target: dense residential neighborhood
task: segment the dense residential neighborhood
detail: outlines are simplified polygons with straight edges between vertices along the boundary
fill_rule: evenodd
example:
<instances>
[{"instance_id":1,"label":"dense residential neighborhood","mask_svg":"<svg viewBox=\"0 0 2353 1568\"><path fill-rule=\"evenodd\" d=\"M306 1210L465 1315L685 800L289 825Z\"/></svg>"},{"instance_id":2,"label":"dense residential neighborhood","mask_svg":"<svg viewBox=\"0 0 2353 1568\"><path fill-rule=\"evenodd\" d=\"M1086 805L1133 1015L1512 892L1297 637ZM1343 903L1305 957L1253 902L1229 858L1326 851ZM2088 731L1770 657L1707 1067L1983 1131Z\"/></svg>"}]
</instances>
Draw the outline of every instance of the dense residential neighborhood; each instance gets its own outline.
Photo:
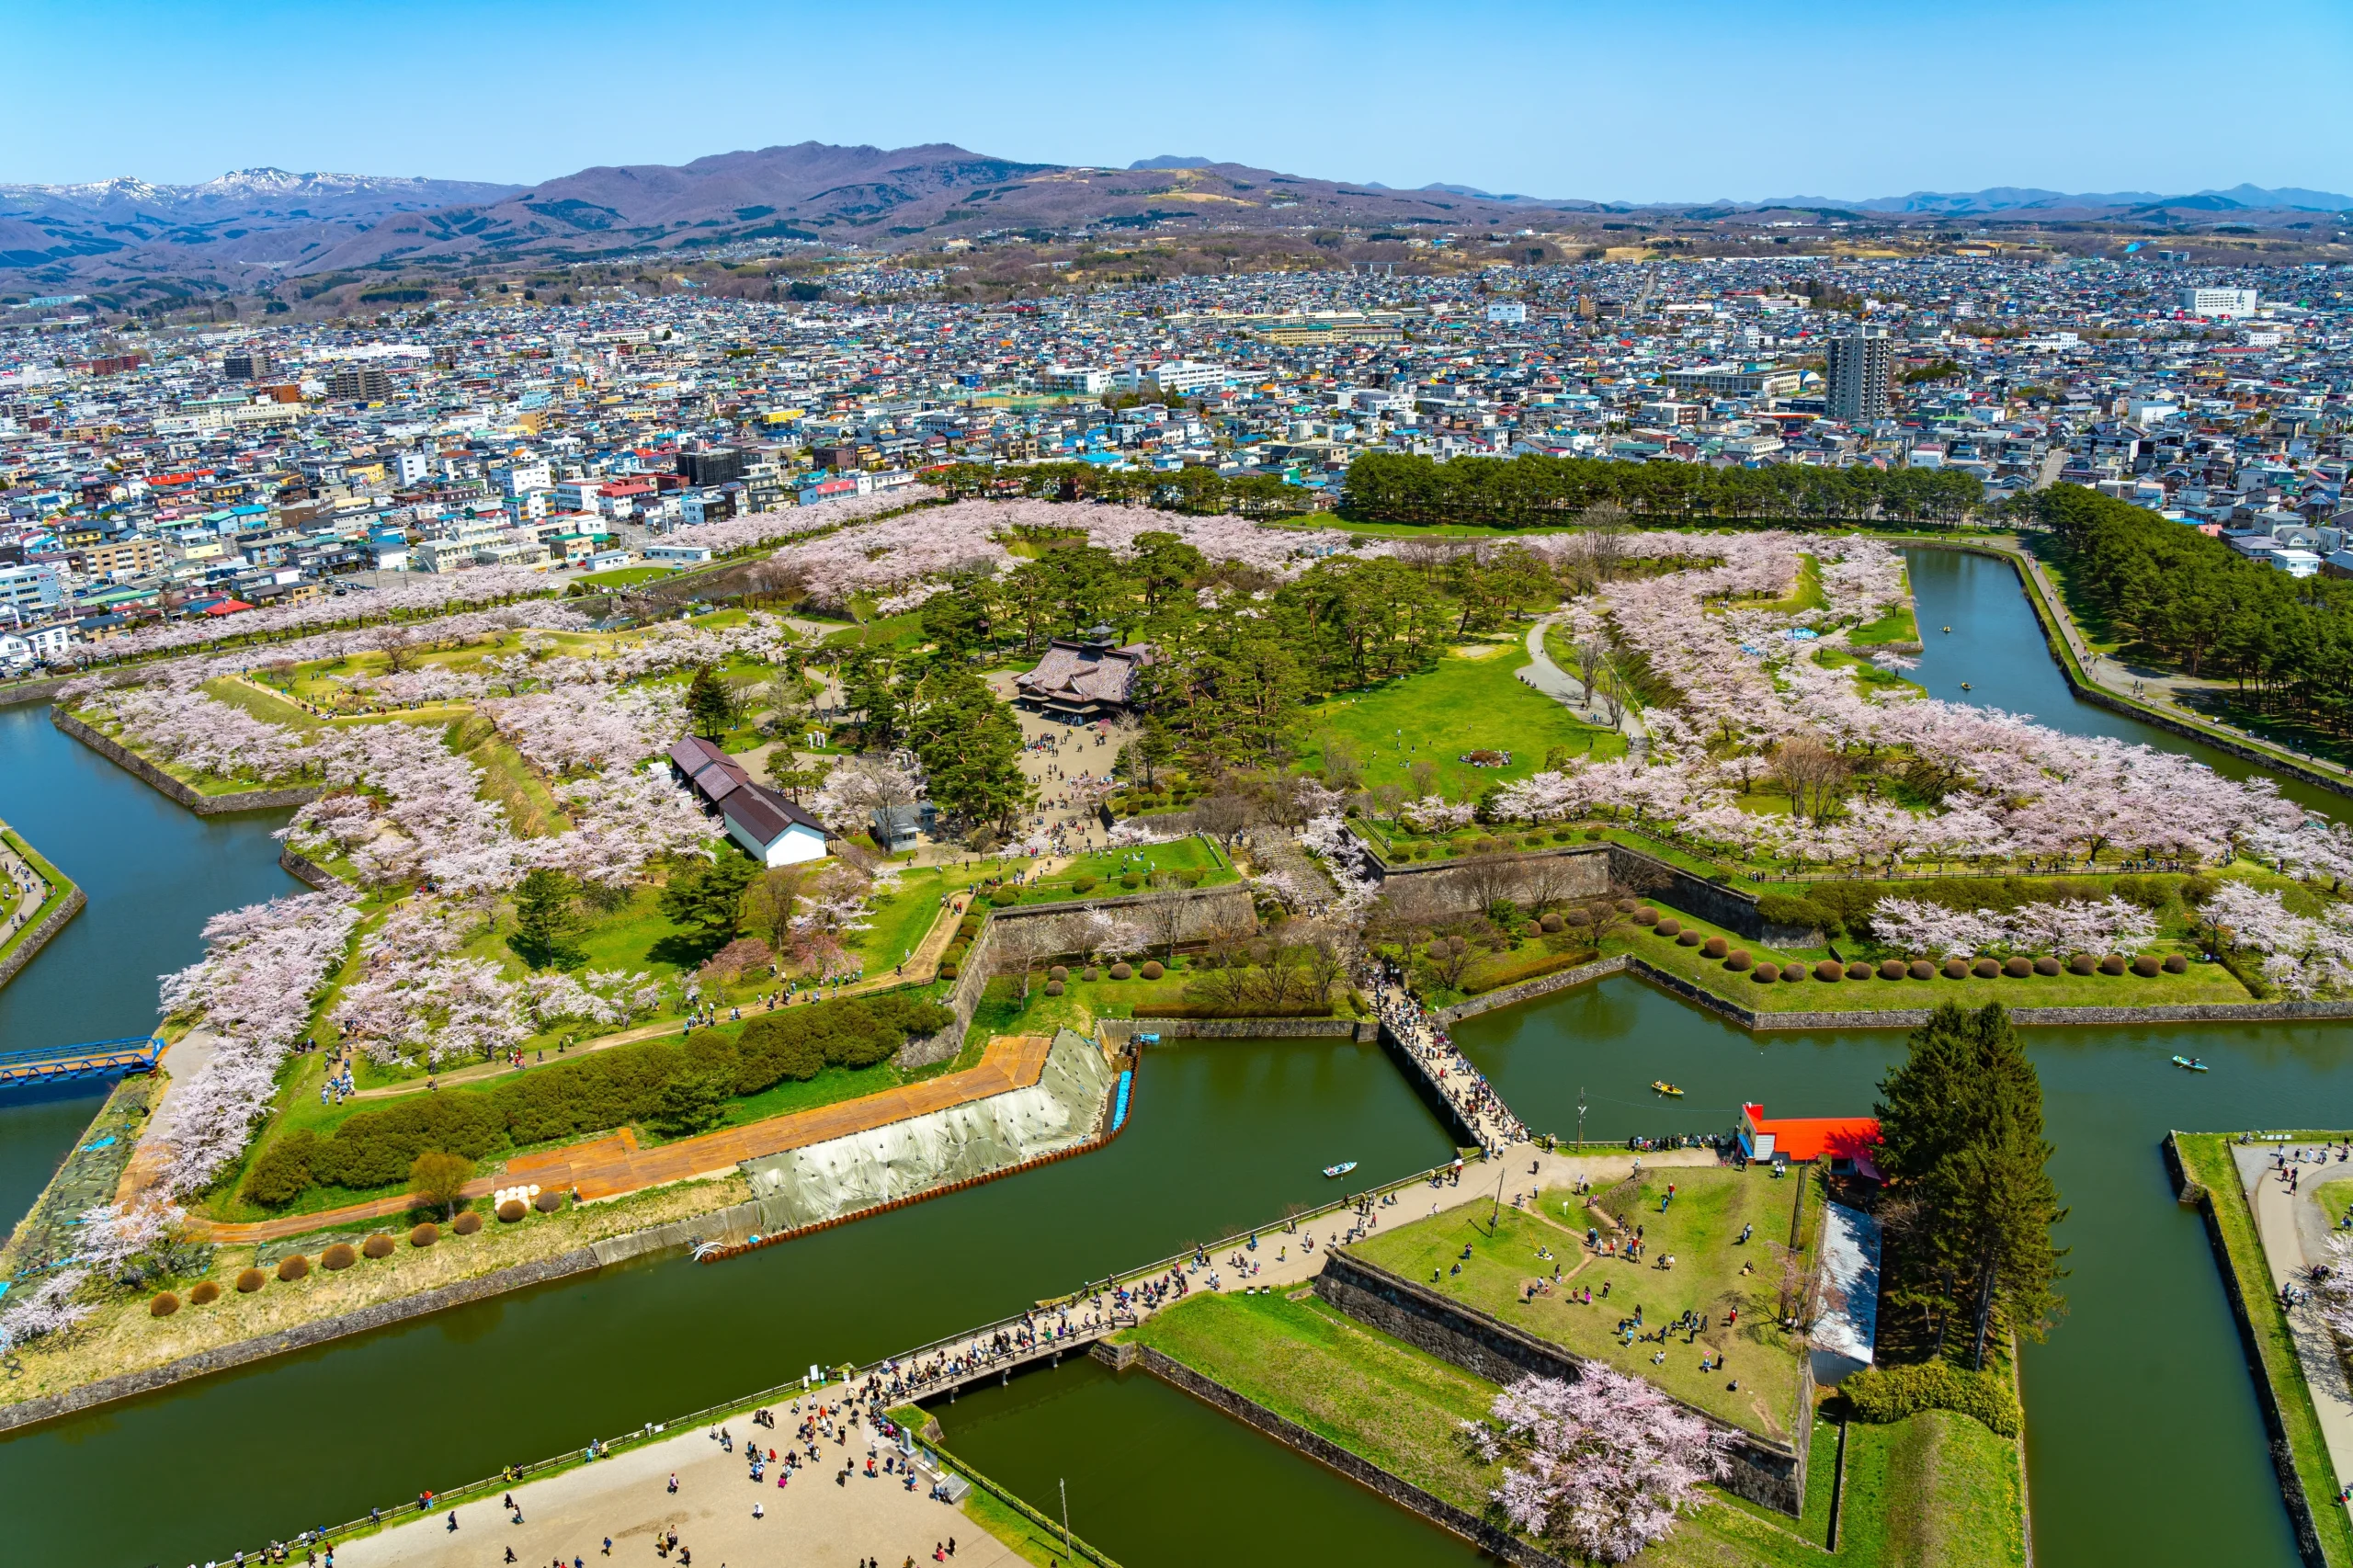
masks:
<instances>
[{"instance_id":1,"label":"dense residential neighborhood","mask_svg":"<svg viewBox=\"0 0 2353 1568\"><path fill-rule=\"evenodd\" d=\"M938 274L850 256L806 301L719 300L692 288L470 305L317 324L143 328L74 296L0 299L0 665L63 665L156 619L208 618L496 566L546 572L551 587L624 569L683 569L758 537L712 524L892 491L951 465L1080 464L1138 497L1181 505L1214 475L1221 506L1305 514L1336 506L1360 457L1560 458L1704 469L1867 471L1940 479L1923 515L1940 521L2062 482L2091 487L2212 536L2294 576L2353 570L2341 519L2353 344L2341 267L2213 269L2134 256L2110 261L1963 255L1896 260L1793 259L1555 264L1419 276L1333 271L1196 278L984 305L939 300Z\"/></svg>"}]
</instances>

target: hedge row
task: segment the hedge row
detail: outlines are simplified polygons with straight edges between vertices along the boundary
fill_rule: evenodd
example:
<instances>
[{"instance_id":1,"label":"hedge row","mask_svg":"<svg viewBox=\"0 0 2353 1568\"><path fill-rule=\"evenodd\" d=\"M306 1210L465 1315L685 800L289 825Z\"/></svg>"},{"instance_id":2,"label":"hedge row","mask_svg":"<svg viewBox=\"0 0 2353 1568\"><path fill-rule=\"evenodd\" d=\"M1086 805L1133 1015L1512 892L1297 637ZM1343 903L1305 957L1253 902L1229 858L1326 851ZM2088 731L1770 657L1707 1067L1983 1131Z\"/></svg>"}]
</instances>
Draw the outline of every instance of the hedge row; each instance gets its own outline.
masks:
<instances>
[{"instance_id":1,"label":"hedge row","mask_svg":"<svg viewBox=\"0 0 2353 1568\"><path fill-rule=\"evenodd\" d=\"M1954 877L1895 882L1831 881L1813 884L1803 896L1767 892L1757 896L1758 915L1771 925L1820 929L1829 936L1870 937L1870 913L1882 896L1910 899L1955 909L2010 913L2029 903L2095 902L2113 894L2154 911L2163 910L2177 896L2192 903L2201 902L2216 885L2211 878L2174 874L2120 875L2105 883L2083 878L2020 877Z\"/></svg>"},{"instance_id":2,"label":"hedge row","mask_svg":"<svg viewBox=\"0 0 2353 1568\"><path fill-rule=\"evenodd\" d=\"M681 1041L656 1040L615 1047L497 1082L490 1088L408 1096L385 1108L356 1113L326 1138L301 1129L274 1143L255 1161L242 1187L244 1197L268 1208L289 1203L313 1185L368 1190L404 1182L417 1155L431 1149L478 1161L503 1149L537 1144L640 1122L667 1133L699 1131L720 1120L726 1099L757 1094L786 1078L807 1082L830 1064L857 1070L885 1061L912 1035L935 1032L953 1019L946 1008L896 993L789 1008L754 1017L736 1040L706 1028Z\"/></svg>"},{"instance_id":3,"label":"hedge row","mask_svg":"<svg viewBox=\"0 0 2353 1568\"><path fill-rule=\"evenodd\" d=\"M1892 1423L1927 1410L1946 1410L1975 1419L1999 1436L2015 1438L2021 1427L2020 1409L2009 1381L1993 1372L1970 1372L1938 1361L1921 1365L1866 1369L1847 1377L1839 1386L1858 1419L1875 1424Z\"/></svg>"}]
</instances>

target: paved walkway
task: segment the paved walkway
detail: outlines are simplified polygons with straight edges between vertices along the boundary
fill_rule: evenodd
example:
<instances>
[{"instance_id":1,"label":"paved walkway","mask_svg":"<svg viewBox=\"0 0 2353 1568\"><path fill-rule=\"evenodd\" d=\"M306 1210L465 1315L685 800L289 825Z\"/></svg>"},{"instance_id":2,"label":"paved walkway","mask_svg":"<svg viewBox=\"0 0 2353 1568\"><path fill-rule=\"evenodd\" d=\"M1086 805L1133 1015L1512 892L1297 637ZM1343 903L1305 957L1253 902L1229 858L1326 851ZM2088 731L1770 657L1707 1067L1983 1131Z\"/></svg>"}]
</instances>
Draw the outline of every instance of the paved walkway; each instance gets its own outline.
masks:
<instances>
[{"instance_id":1,"label":"paved walkway","mask_svg":"<svg viewBox=\"0 0 2353 1568\"><path fill-rule=\"evenodd\" d=\"M25 859L4 843L0 843L0 869L19 892L16 903L0 921L0 946L5 946L32 917L48 897L50 890L46 881Z\"/></svg>"},{"instance_id":2,"label":"paved walkway","mask_svg":"<svg viewBox=\"0 0 2353 1568\"><path fill-rule=\"evenodd\" d=\"M2234 1145L2232 1150L2252 1210L2275 1291L2292 1282L2302 1289L2312 1266L2328 1259L2325 1239L2331 1220L2320 1211L2315 1194L2323 1180L2353 1176L2353 1164L2297 1164L2295 1155L2313 1146ZM2348 1387L2345 1361L2329 1329L2310 1302L2300 1302L2285 1314L2339 1487L2353 1482L2353 1387ZM2288 1156L2288 1169L2314 1176L2313 1187L2293 1190L2277 1176L2274 1158L2282 1153Z\"/></svg>"},{"instance_id":3,"label":"paved walkway","mask_svg":"<svg viewBox=\"0 0 2353 1568\"><path fill-rule=\"evenodd\" d=\"M1577 677L1560 667L1545 647L1545 634L1550 627L1564 618L1557 613L1540 617L1526 633L1525 647L1531 662L1516 672L1517 677L1535 689L1577 710L1579 718L1590 724L1607 727L1606 719L1595 711L1593 695ZM1631 705L1622 705L1618 727L1628 738L1631 750L1640 752L1647 749L1649 736L1640 716Z\"/></svg>"},{"instance_id":4,"label":"paved walkway","mask_svg":"<svg viewBox=\"0 0 2353 1568\"><path fill-rule=\"evenodd\" d=\"M220 1039L201 1025L165 1049L158 1066L165 1084L117 1187L117 1201L129 1203L160 1180L169 1134L176 1121L185 1087L210 1060Z\"/></svg>"},{"instance_id":5,"label":"paved walkway","mask_svg":"<svg viewBox=\"0 0 2353 1568\"><path fill-rule=\"evenodd\" d=\"M696 1565L850 1568L864 1559L898 1568L908 1560L930 1563L935 1548L955 1536L959 1568L1000 1568L1023 1559L922 1486L909 1492L898 1477L868 1478L861 1472L870 1444L878 1455L891 1450L869 1427L851 1427L847 1446L821 1439L823 1458L790 1473L773 1466L760 1483L750 1482L745 1452L753 1441L781 1453L799 1421L787 1406L777 1410L779 1430L730 1423L736 1448L731 1454L702 1426L548 1478L517 1485L510 1492L524 1522L517 1525L498 1496L434 1512L337 1548L337 1568L483 1568L502 1562L508 1548L526 1568L554 1562L678 1563L680 1555L654 1556L655 1537L674 1529ZM855 1458L861 1473L843 1485L833 1480L840 1462ZM453 1511L460 1528L446 1528Z\"/></svg>"},{"instance_id":6,"label":"paved walkway","mask_svg":"<svg viewBox=\"0 0 2353 1568\"><path fill-rule=\"evenodd\" d=\"M470 1181L462 1190L469 1199L527 1182L545 1188L574 1190L583 1201L613 1197L689 1177L727 1173L743 1161L844 1137L939 1109L1032 1085L1040 1080L1051 1040L1042 1035L995 1039L973 1068L841 1102L641 1150L630 1130L554 1150L516 1156L498 1173ZM192 1224L190 1228L217 1244L256 1243L301 1234L338 1224L404 1215L415 1202L404 1193L342 1208L258 1222Z\"/></svg>"}]
</instances>

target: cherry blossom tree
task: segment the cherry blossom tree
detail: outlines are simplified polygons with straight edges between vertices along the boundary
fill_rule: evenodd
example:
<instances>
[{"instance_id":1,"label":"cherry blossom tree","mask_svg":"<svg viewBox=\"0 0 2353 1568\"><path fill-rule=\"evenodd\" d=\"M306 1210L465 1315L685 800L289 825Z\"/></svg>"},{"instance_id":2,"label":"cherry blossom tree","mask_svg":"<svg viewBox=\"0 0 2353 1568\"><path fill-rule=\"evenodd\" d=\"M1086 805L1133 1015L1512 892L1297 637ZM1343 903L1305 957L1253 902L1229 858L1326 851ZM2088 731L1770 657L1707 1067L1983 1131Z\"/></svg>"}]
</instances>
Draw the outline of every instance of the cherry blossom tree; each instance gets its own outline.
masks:
<instances>
[{"instance_id":1,"label":"cherry blossom tree","mask_svg":"<svg viewBox=\"0 0 2353 1568\"><path fill-rule=\"evenodd\" d=\"M76 1299L91 1272L85 1267L67 1267L30 1285L20 1286L0 1301L0 1351L10 1350L47 1335L63 1334L90 1315L96 1304Z\"/></svg>"},{"instance_id":2,"label":"cherry blossom tree","mask_svg":"<svg viewBox=\"0 0 2353 1568\"><path fill-rule=\"evenodd\" d=\"M1725 1452L1733 1440L1645 1381L1597 1362L1586 1362L1574 1381L1529 1375L1498 1393L1488 1422L1465 1425L1483 1459L1508 1461L1500 1483L1491 1494L1515 1528L1563 1542L1582 1557L1601 1562L1627 1562L1671 1532L1678 1516L1703 1504L1702 1484L1729 1473Z\"/></svg>"}]
</instances>

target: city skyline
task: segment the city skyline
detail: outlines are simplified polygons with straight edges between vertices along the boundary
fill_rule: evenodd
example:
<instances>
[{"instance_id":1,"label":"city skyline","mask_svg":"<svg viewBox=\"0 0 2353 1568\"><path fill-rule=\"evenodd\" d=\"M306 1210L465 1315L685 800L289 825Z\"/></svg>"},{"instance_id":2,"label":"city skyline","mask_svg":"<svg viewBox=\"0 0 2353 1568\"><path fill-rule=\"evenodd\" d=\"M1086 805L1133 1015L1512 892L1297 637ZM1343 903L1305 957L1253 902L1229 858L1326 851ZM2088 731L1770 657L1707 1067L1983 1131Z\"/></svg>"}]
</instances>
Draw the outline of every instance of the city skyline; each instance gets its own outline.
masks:
<instances>
[{"instance_id":1,"label":"city skyline","mask_svg":"<svg viewBox=\"0 0 2353 1568\"><path fill-rule=\"evenodd\" d=\"M121 0L91 7L32 6L15 32L24 58L66 61L101 36L140 38L138 56L108 65L116 91L94 96L81 74L51 69L20 84L18 113L0 146L0 181L68 184L123 176L181 185L254 166L529 184L601 164L661 164L807 139L896 146L941 142L1023 161L1111 167L1170 153L1404 188L1438 181L1552 199L1670 203L1817 195L1850 200L1999 186L2175 194L2240 185L2353 190L2353 153L2328 134L2326 87L2353 56L2353 23L2336 8L2296 3L2274 20L2298 45L2284 56L2256 38L2211 37L2211 18L2182 6L1996 6L1972 13L1971 30L1878 2L1818 6L1801 24L1713 3L1683 6L1677 28L1585 6L1482 6L1434 31L1404 6L1294 5L1270 14L1217 4L1188 13L1185 27L1055 5L990 12L917 6L893 28L810 7L706 9L698 26L654 34L621 6L507 5L483 16L443 6L347 7L329 18L285 6L165 8ZM2195 27L2208 72L2260 73L2267 85L2222 121L2165 116L2153 89L2181 75L2180 39ZM1150 115L1108 117L1089 106L1142 61L1166 89ZM218 95L244 81L256 113L190 112L192 83ZM516 93L507 66L540 85Z\"/></svg>"}]
</instances>

